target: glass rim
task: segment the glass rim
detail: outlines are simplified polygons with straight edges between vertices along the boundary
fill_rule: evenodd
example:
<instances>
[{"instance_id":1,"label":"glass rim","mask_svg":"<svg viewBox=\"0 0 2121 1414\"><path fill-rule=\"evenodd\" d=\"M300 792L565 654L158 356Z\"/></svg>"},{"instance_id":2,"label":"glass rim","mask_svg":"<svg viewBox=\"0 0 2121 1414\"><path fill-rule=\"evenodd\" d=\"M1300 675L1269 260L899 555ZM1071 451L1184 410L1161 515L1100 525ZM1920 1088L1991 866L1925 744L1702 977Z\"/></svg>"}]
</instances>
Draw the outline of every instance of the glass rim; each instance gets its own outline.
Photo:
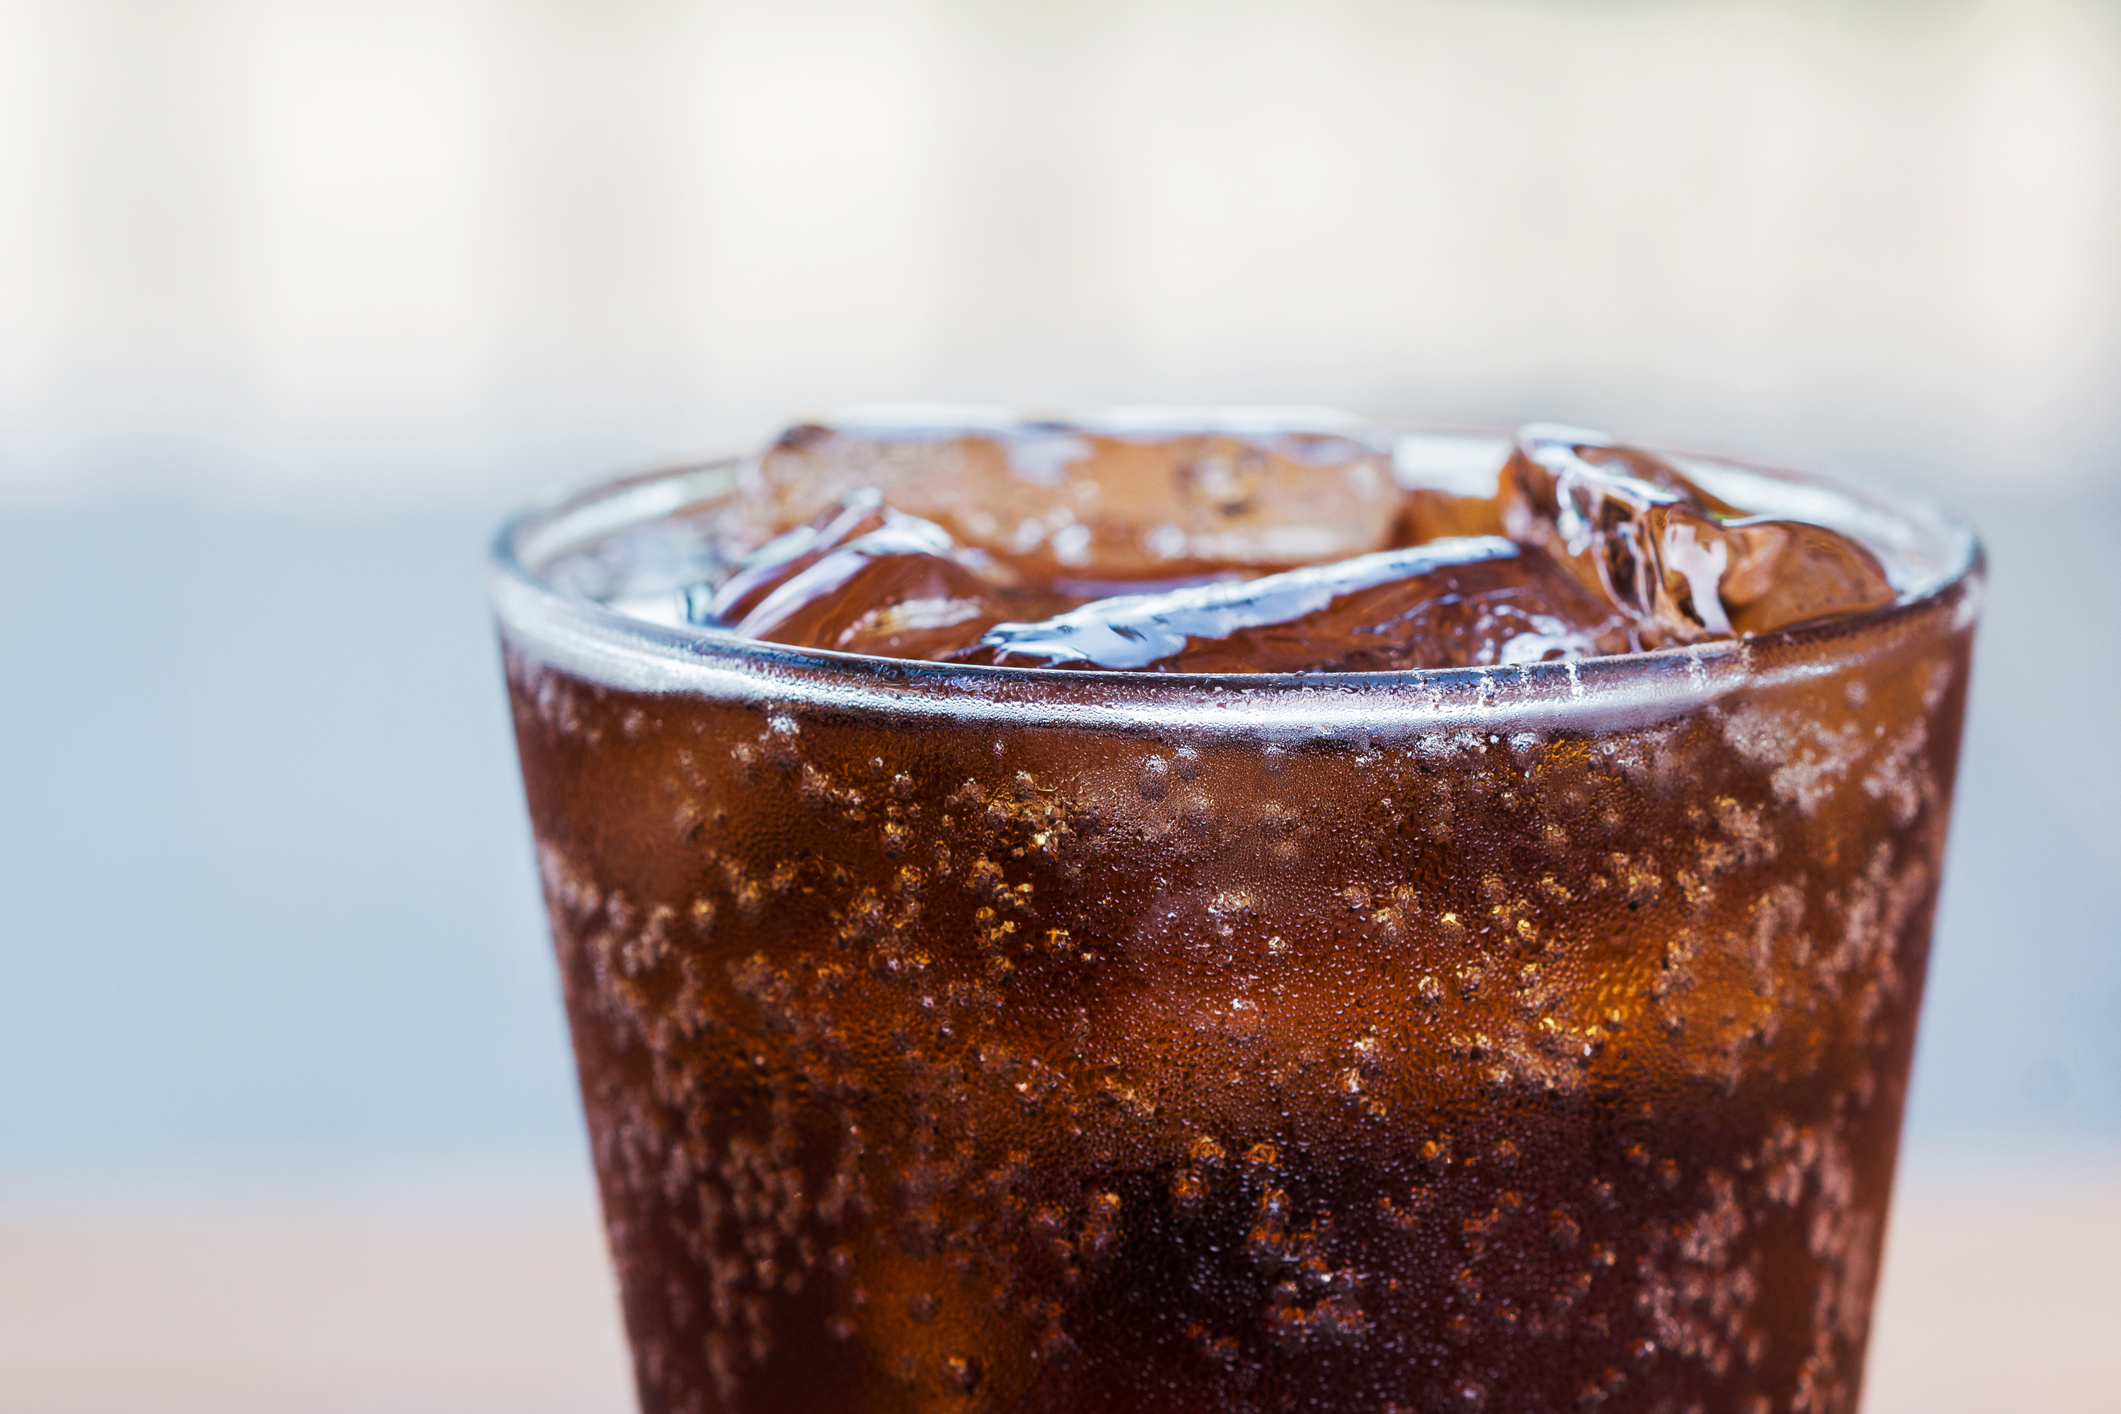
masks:
<instances>
[{"instance_id":1,"label":"glass rim","mask_svg":"<svg viewBox=\"0 0 2121 1414\"><path fill-rule=\"evenodd\" d=\"M953 664L804 648L739 637L725 628L655 624L559 589L542 577L543 567L596 539L703 504L734 489L743 455L660 467L552 495L508 518L490 541L487 582L502 636L510 650L619 690L813 702L898 716L990 717L1022 726L1053 715L1079 726L1242 726L1250 730L1399 735L1403 729L1600 725L1665 718L1742 686L1812 676L1867 657L1866 647L1941 615L1957 630L1978 618L1986 577L1986 550L1967 523L1928 499L1725 456L1654 449L1667 456L1825 490L1932 538L1944 564L1933 584L1888 606L1741 638L1536 664L1324 673L1177 673ZM1396 436L1509 437L1499 429L1401 425L1384 429Z\"/></svg>"}]
</instances>

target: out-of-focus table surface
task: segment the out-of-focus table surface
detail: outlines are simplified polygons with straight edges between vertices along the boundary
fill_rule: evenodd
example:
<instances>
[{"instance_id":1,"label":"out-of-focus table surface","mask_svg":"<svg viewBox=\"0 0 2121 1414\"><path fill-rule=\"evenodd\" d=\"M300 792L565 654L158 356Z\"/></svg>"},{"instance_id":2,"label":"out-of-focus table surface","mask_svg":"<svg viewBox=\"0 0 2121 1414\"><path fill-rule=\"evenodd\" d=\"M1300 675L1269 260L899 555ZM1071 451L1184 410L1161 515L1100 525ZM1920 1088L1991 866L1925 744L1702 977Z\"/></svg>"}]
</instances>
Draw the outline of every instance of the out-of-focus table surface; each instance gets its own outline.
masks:
<instances>
[{"instance_id":1,"label":"out-of-focus table surface","mask_svg":"<svg viewBox=\"0 0 2121 1414\"><path fill-rule=\"evenodd\" d=\"M612 1280L586 1194L489 1202L462 1186L449 1192L222 1195L149 1201L12 1195L0 1200L0 1410L13 1414L616 1414L632 1407ZM1896 1201L1864 1403L1865 1414L2117 1414L2121 1405L2113 1321L2121 1312L2121 1163L1968 1166L1905 1183Z\"/></svg>"}]
</instances>

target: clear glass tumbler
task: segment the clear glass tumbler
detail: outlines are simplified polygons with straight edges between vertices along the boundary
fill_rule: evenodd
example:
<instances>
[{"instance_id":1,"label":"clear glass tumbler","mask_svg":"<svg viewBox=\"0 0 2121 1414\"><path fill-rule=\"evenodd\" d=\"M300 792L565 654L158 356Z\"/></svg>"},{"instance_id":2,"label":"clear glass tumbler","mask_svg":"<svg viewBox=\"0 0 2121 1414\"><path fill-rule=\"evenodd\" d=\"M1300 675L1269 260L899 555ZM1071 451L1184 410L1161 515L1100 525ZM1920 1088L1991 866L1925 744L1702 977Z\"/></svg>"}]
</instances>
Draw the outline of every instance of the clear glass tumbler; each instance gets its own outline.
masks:
<instances>
[{"instance_id":1,"label":"clear glass tumbler","mask_svg":"<svg viewBox=\"0 0 2121 1414\"><path fill-rule=\"evenodd\" d=\"M500 534L492 577L528 799L643 1409L664 1411L1697 1411L1841 1411L1855 1408L1947 825L1983 568L1964 527L1922 507L1734 465L1747 505L1834 502L1924 569L1926 585L1898 606L1839 621L1690 648L1512 668L1341 675L1159 675L962 667L790 649L625 615L701 571L733 469L722 463L615 484L519 518Z\"/></svg>"}]
</instances>

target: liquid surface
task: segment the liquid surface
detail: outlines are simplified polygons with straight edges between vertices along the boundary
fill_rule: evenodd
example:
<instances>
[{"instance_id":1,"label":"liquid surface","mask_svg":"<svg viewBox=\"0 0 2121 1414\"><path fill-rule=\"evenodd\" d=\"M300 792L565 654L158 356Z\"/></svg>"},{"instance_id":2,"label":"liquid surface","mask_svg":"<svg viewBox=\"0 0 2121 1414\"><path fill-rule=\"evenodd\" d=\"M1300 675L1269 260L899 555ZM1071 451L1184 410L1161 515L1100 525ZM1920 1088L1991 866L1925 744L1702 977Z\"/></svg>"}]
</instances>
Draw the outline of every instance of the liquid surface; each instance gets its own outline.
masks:
<instances>
[{"instance_id":1,"label":"liquid surface","mask_svg":"<svg viewBox=\"0 0 2121 1414\"><path fill-rule=\"evenodd\" d=\"M1593 432L1546 426L1523 428L1489 477L1438 476L1395 461L1388 435L1359 427L1331 430L995 421L980 425L870 424L795 427L747 464L731 518L742 555L720 573L681 587L671 617L769 642L883 656L1017 666L1189 672L1333 672L1507 665L1563 660L1751 635L1883 607L1900 597L1881 555L1845 531L1724 501L1666 459Z\"/></svg>"}]
</instances>

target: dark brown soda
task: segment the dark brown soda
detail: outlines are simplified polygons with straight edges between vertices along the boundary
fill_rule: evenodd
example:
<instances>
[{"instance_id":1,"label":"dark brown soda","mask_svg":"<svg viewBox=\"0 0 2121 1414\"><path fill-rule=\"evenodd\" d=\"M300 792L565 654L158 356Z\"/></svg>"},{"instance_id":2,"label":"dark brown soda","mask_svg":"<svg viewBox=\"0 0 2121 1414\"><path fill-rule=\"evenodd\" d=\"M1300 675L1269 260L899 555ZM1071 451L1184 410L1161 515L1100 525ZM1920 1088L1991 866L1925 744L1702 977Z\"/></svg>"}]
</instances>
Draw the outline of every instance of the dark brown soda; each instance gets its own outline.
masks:
<instances>
[{"instance_id":1,"label":"dark brown soda","mask_svg":"<svg viewBox=\"0 0 2121 1414\"><path fill-rule=\"evenodd\" d=\"M1267 1411L1824 1414L1855 1409L1960 736L1971 628L1964 587L1890 613L1759 637L1702 662L1664 654L1671 692L1615 693L1609 713L1514 713L1513 693L1577 684L1574 662L1372 684L1379 724L1322 709L1307 726L1301 688L1162 684L1173 711L1070 716L1120 690L1054 676L1022 689L1021 711L974 679L965 712L896 710L878 694L834 695L768 674L729 696L603 686L508 639L515 724L643 1409L650 1414ZM1418 703L1462 704L1422 725Z\"/></svg>"}]
</instances>

